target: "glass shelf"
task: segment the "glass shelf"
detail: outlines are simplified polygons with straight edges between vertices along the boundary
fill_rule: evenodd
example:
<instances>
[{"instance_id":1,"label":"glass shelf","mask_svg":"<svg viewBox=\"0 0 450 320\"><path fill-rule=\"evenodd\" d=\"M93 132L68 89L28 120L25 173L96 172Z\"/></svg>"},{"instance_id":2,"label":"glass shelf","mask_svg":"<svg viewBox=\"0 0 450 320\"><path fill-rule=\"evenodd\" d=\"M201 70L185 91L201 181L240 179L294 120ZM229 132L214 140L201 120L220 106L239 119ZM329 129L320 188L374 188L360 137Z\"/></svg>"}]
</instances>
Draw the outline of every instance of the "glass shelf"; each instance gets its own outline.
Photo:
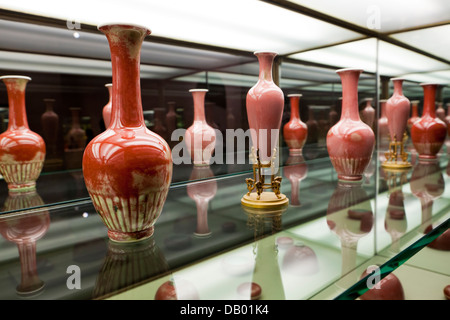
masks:
<instances>
[{"instance_id":1,"label":"glass shelf","mask_svg":"<svg viewBox=\"0 0 450 320\"><path fill-rule=\"evenodd\" d=\"M450 198L448 167L448 155L442 154L439 160L427 174L418 176L421 164L416 163L402 184L392 187L376 169L358 188L339 187L336 174L328 158L314 159L280 168L283 179L281 192L290 198L288 209L270 213L245 210L239 202L246 191L245 178L251 176L251 172L242 172L215 179L212 169L209 179L176 184L171 188L162 213L155 226L155 233L151 239L127 245L113 243L107 237L107 230L89 200L0 215L0 281L2 288L0 299L153 299L162 284L172 279L178 286L178 298L213 299L249 299L236 293L237 287L246 282L257 282L262 288L262 299L356 299L364 290L365 279L360 280L364 270L376 261L384 277L426 246L438 251L429 244L449 228ZM399 190L403 191L404 215L400 216L387 211L390 195ZM67 284L73 265L81 270L80 289L69 289ZM425 186L431 190L432 199L416 198L417 189ZM32 201L38 194L30 194L20 199L8 199L17 204L23 201ZM291 184L288 177L297 177L299 184ZM430 206L420 206L427 201Z\"/></svg>"}]
</instances>

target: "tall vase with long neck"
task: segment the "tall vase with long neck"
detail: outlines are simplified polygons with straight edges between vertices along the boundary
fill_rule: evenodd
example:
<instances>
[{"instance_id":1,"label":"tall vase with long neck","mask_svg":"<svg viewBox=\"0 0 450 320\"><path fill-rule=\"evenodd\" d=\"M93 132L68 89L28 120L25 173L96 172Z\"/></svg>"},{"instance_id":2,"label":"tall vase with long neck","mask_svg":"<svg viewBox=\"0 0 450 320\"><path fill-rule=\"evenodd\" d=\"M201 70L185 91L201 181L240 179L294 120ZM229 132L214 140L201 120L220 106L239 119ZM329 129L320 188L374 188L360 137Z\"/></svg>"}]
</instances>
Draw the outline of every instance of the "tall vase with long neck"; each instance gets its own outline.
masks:
<instances>
[{"instance_id":1,"label":"tall vase with long neck","mask_svg":"<svg viewBox=\"0 0 450 320\"><path fill-rule=\"evenodd\" d=\"M42 170L46 152L46 146L42 137L29 128L26 112L25 97L25 90L28 82L31 78L24 76L17 76L13 75L0 77L6 85L9 105L9 121L7 130L0 135L0 171L8 185L9 191L25 191L35 189L36 182Z\"/></svg>"},{"instance_id":2,"label":"tall vase with long neck","mask_svg":"<svg viewBox=\"0 0 450 320\"><path fill-rule=\"evenodd\" d=\"M386 105L386 115L388 119L388 125L390 137L390 140L400 142L403 140L404 135L406 131L407 123L410 112L410 101L403 94L402 86L404 79L398 78L393 78L394 90L393 95L387 100Z\"/></svg>"},{"instance_id":3,"label":"tall vase with long neck","mask_svg":"<svg viewBox=\"0 0 450 320\"><path fill-rule=\"evenodd\" d=\"M361 121L358 110L358 83L359 77L363 70L350 68L337 70L342 82L342 90L343 96L341 117L338 123L329 130L327 136L327 147L330 159L338 175L339 180L351 182L362 180L364 172L370 162L374 148L375 142L375 136L373 131L368 125Z\"/></svg>"},{"instance_id":4,"label":"tall vase with long neck","mask_svg":"<svg viewBox=\"0 0 450 320\"><path fill-rule=\"evenodd\" d=\"M302 149L306 141L308 133L308 129L306 124L301 120L299 110L299 101L302 94L289 94L288 97L290 99L291 109L290 120L285 124L283 128L283 132L284 138L289 149L289 154L293 155L302 153Z\"/></svg>"},{"instance_id":5,"label":"tall vase with long neck","mask_svg":"<svg viewBox=\"0 0 450 320\"><path fill-rule=\"evenodd\" d=\"M102 114L105 126L105 128L108 128L110 123L111 117L111 113L112 95L112 83L109 83L104 86L108 89L109 97L109 99L105 106L104 106L102 110Z\"/></svg>"},{"instance_id":6,"label":"tall vase with long neck","mask_svg":"<svg viewBox=\"0 0 450 320\"><path fill-rule=\"evenodd\" d=\"M446 117L445 109L443 107L443 103L441 102L437 102L436 116L440 119L445 122L445 115Z\"/></svg>"},{"instance_id":7,"label":"tall vase with long neck","mask_svg":"<svg viewBox=\"0 0 450 320\"><path fill-rule=\"evenodd\" d=\"M87 139L85 130L81 127L80 116L81 108L70 108L72 119L72 124L67 136L67 149L83 149L86 145L86 141Z\"/></svg>"},{"instance_id":8,"label":"tall vase with long neck","mask_svg":"<svg viewBox=\"0 0 450 320\"><path fill-rule=\"evenodd\" d=\"M118 242L133 242L151 237L154 232L154 226L162 211L169 189L172 177L172 166L171 151L166 141L146 127L143 115L140 84L140 50L144 39L151 31L139 25L107 24L98 27L106 36L110 46L112 66L112 112L110 125L104 132L92 139L85 150L83 158L83 171L86 187L93 201L94 206L108 229L108 235L111 240Z\"/></svg>"},{"instance_id":9,"label":"tall vase with long neck","mask_svg":"<svg viewBox=\"0 0 450 320\"><path fill-rule=\"evenodd\" d=\"M268 52L258 51L254 53L258 59L259 65L259 77L257 82L248 92L246 98L246 109L253 146L255 150L259 150L259 155L261 163L266 164L270 162L273 155L273 151L278 145L278 140L284 106L284 95L281 89L273 82L272 70L274 59L277 54L274 52Z\"/></svg>"},{"instance_id":10,"label":"tall vase with long neck","mask_svg":"<svg viewBox=\"0 0 450 320\"><path fill-rule=\"evenodd\" d=\"M365 101L365 106L363 110L361 112L361 120L369 126L372 130L374 129L375 117L375 110L372 105L373 98L366 98Z\"/></svg>"},{"instance_id":11,"label":"tall vase with long neck","mask_svg":"<svg viewBox=\"0 0 450 320\"><path fill-rule=\"evenodd\" d=\"M208 166L215 148L216 132L206 121L205 114L205 97L208 90L206 89L192 89L188 91L192 94L194 106L194 120L192 125L186 130L185 137L185 142L193 162L194 166Z\"/></svg>"},{"instance_id":12,"label":"tall vase with long neck","mask_svg":"<svg viewBox=\"0 0 450 320\"><path fill-rule=\"evenodd\" d=\"M436 117L435 108L435 99L437 84L430 84L426 83L421 85L424 91L424 101L422 117L413 124L411 130L411 138L414 146L419 156L419 161L433 160L437 159L437 155L444 143L447 132L447 126L443 121Z\"/></svg>"},{"instance_id":13,"label":"tall vase with long neck","mask_svg":"<svg viewBox=\"0 0 450 320\"><path fill-rule=\"evenodd\" d=\"M41 116L41 123L44 137L44 141L46 142L48 152L48 155L54 155L56 152L57 136L59 125L59 116L54 111L54 107L55 99L46 98L48 99L44 99L45 106L46 108L45 112Z\"/></svg>"}]
</instances>

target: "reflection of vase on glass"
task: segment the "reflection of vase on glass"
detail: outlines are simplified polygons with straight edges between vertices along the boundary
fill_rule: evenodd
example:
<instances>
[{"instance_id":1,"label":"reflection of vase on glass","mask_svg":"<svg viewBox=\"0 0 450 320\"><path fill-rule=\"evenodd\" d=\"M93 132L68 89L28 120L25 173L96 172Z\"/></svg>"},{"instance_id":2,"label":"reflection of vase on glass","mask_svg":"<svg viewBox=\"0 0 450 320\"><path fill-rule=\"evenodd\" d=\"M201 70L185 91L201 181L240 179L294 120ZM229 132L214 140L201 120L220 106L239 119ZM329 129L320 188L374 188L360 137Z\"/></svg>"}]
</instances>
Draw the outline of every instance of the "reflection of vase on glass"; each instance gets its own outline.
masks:
<instances>
[{"instance_id":1,"label":"reflection of vase on glass","mask_svg":"<svg viewBox=\"0 0 450 320\"><path fill-rule=\"evenodd\" d=\"M140 242L128 244L118 243L111 241L108 242L108 250L103 264L96 280L93 292L93 298L106 298L132 286L156 277L167 272L169 269L166 259L157 245L153 237Z\"/></svg>"},{"instance_id":2,"label":"reflection of vase on glass","mask_svg":"<svg viewBox=\"0 0 450 320\"><path fill-rule=\"evenodd\" d=\"M194 117L193 124L186 130L185 137L186 145L194 165L210 165L210 160L215 149L216 137L215 130L206 122L205 113L205 96L208 91L207 89L192 89L188 91L192 94L194 106Z\"/></svg>"},{"instance_id":3,"label":"reflection of vase on glass","mask_svg":"<svg viewBox=\"0 0 450 320\"><path fill-rule=\"evenodd\" d=\"M388 150L389 146L390 139L389 132L388 123L388 119L386 115L386 99L385 99L378 101L380 102L381 112L380 118L378 120L378 133L380 141L380 152L383 153Z\"/></svg>"},{"instance_id":4,"label":"reflection of vase on glass","mask_svg":"<svg viewBox=\"0 0 450 320\"><path fill-rule=\"evenodd\" d=\"M154 232L154 226L162 211L172 178L172 160L170 147L159 135L147 129L144 120L141 96L140 77L140 59L141 47L145 37L151 33L146 27L134 25L106 24L97 28L106 35L111 53L113 89L111 123L107 129L90 141L84 152L83 161L83 171L86 187L97 211L108 229L108 235L111 240L119 242L141 241L152 236Z\"/></svg>"},{"instance_id":5,"label":"reflection of vase on glass","mask_svg":"<svg viewBox=\"0 0 450 320\"><path fill-rule=\"evenodd\" d=\"M290 120L285 124L283 128L283 132L284 138L289 149L289 152L291 155L296 154L302 154L302 149L306 141L308 133L308 129L306 124L300 119L299 106L299 101L302 94L289 94L288 97L290 100L291 107Z\"/></svg>"},{"instance_id":6,"label":"reflection of vase on glass","mask_svg":"<svg viewBox=\"0 0 450 320\"><path fill-rule=\"evenodd\" d=\"M422 117L413 123L411 130L411 138L415 148L417 151L419 156L419 160L433 160L437 159L437 155L444 143L447 133L447 126L443 121L436 117L435 108L435 99L437 84L421 84L424 91L424 101Z\"/></svg>"},{"instance_id":7,"label":"reflection of vase on glass","mask_svg":"<svg viewBox=\"0 0 450 320\"><path fill-rule=\"evenodd\" d=\"M190 179L192 182L187 184L187 193L190 198L195 201L197 210L197 227L195 233L196 236L203 237L210 236L211 234L208 224L208 208L209 202L215 197L217 190L217 183L213 173L209 166L194 166L191 173Z\"/></svg>"},{"instance_id":8,"label":"reflection of vase on glass","mask_svg":"<svg viewBox=\"0 0 450 320\"><path fill-rule=\"evenodd\" d=\"M286 178L290 181L291 185L291 195L290 200L292 206L299 206L301 205L299 197L299 189L301 181L306 178L308 171L308 167L302 155L290 155L287 160L285 166L283 167L283 171Z\"/></svg>"},{"instance_id":9,"label":"reflection of vase on glass","mask_svg":"<svg viewBox=\"0 0 450 320\"><path fill-rule=\"evenodd\" d=\"M363 174L370 162L375 144L375 136L373 131L368 125L361 121L358 110L358 93L357 89L359 76L363 70L357 69L343 69L335 71L341 76L343 96L341 117L339 122L328 131L327 138L327 147L330 159L338 175L339 180L359 182L362 180Z\"/></svg>"},{"instance_id":10,"label":"reflection of vase on glass","mask_svg":"<svg viewBox=\"0 0 450 320\"><path fill-rule=\"evenodd\" d=\"M87 140L85 129L81 128L80 117L81 108L70 108L72 120L71 126L67 135L67 144L66 149L83 149L86 145L86 138Z\"/></svg>"},{"instance_id":11,"label":"reflection of vase on glass","mask_svg":"<svg viewBox=\"0 0 450 320\"><path fill-rule=\"evenodd\" d=\"M18 248L21 266L21 281L16 289L17 295L29 297L41 293L44 288L45 284L39 277L37 269L36 242L46 234L50 224L50 216L48 211L39 211L37 212L29 212L23 215L13 217L9 217L0 219L0 232L5 239L16 244ZM39 206L44 204L41 198L35 191L21 193L10 193L4 205L3 211L26 209L32 206Z\"/></svg>"},{"instance_id":12,"label":"reflection of vase on glass","mask_svg":"<svg viewBox=\"0 0 450 320\"><path fill-rule=\"evenodd\" d=\"M356 267L356 262L358 241L372 230L373 222L373 213L369 197L364 189L359 185L354 185L350 187L346 183L339 182L329 201L326 218L327 224L331 231L335 233L340 238L342 254L342 267L341 274L345 275ZM358 279L349 279L343 278L338 284L346 289Z\"/></svg>"},{"instance_id":13,"label":"reflection of vase on glass","mask_svg":"<svg viewBox=\"0 0 450 320\"><path fill-rule=\"evenodd\" d=\"M55 99L47 99L43 99L46 107L46 111L41 115L41 121L44 138L47 148L47 155L51 156L56 154L56 147L58 134L59 124L59 116L54 111L54 107Z\"/></svg>"},{"instance_id":14,"label":"reflection of vase on glass","mask_svg":"<svg viewBox=\"0 0 450 320\"><path fill-rule=\"evenodd\" d=\"M108 89L109 99L105 106L103 107L102 112L102 116L104 121L105 127L106 128L108 128L110 123L111 117L112 97L112 83L109 83L104 86Z\"/></svg>"},{"instance_id":15,"label":"reflection of vase on glass","mask_svg":"<svg viewBox=\"0 0 450 320\"><path fill-rule=\"evenodd\" d=\"M23 191L35 189L36 182L42 170L46 153L46 146L42 137L31 130L28 125L25 102L25 90L28 82L31 78L24 76L4 76L0 78L6 84L9 107L9 120L7 130L0 135L0 171L8 185L9 191Z\"/></svg>"}]
</instances>

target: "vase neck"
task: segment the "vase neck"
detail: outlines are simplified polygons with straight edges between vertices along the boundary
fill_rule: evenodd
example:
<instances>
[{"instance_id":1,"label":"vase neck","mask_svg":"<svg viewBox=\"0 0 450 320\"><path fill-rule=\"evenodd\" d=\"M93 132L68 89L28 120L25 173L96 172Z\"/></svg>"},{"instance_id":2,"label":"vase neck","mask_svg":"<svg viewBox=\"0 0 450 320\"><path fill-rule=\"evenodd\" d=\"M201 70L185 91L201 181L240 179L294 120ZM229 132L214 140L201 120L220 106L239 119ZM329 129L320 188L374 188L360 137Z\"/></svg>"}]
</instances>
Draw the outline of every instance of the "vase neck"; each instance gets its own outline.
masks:
<instances>
[{"instance_id":1,"label":"vase neck","mask_svg":"<svg viewBox=\"0 0 450 320\"><path fill-rule=\"evenodd\" d=\"M432 84L425 84L427 85L422 85L424 93L423 114L423 115L427 115L433 118L436 117L435 108L435 103L436 85Z\"/></svg>"},{"instance_id":2,"label":"vase neck","mask_svg":"<svg viewBox=\"0 0 450 320\"><path fill-rule=\"evenodd\" d=\"M412 117L418 117L418 106L415 102L413 105L412 103Z\"/></svg>"},{"instance_id":3,"label":"vase neck","mask_svg":"<svg viewBox=\"0 0 450 320\"><path fill-rule=\"evenodd\" d=\"M290 120L297 119L301 120L300 119L299 108L299 99L301 99L297 96L292 96L294 97L290 97L291 107L291 111Z\"/></svg>"},{"instance_id":4,"label":"vase neck","mask_svg":"<svg viewBox=\"0 0 450 320\"><path fill-rule=\"evenodd\" d=\"M72 128L76 128L76 129L80 128L80 114L79 116L80 110L78 109L71 109L72 117Z\"/></svg>"},{"instance_id":5,"label":"vase neck","mask_svg":"<svg viewBox=\"0 0 450 320\"><path fill-rule=\"evenodd\" d=\"M193 99L194 107L194 121L205 121L205 96L207 91L205 90L199 90L197 91L191 91Z\"/></svg>"},{"instance_id":6,"label":"vase neck","mask_svg":"<svg viewBox=\"0 0 450 320\"><path fill-rule=\"evenodd\" d=\"M360 120L359 112L358 107L358 82L361 70L345 70L339 72L339 77L340 75L342 86L342 106L341 119L348 119L356 121Z\"/></svg>"},{"instance_id":7,"label":"vase neck","mask_svg":"<svg viewBox=\"0 0 450 320\"><path fill-rule=\"evenodd\" d=\"M393 80L394 88L394 94L397 95L403 95L402 87L403 81L404 80L397 79L395 80Z\"/></svg>"},{"instance_id":8,"label":"vase neck","mask_svg":"<svg viewBox=\"0 0 450 320\"><path fill-rule=\"evenodd\" d=\"M144 39L150 32L148 29L136 26L116 25L106 25L99 28L106 36L109 43L111 55L113 87L112 88L112 100L111 127L136 127L145 126L144 122L141 95L140 82L140 55L142 44Z\"/></svg>"},{"instance_id":9,"label":"vase neck","mask_svg":"<svg viewBox=\"0 0 450 320\"><path fill-rule=\"evenodd\" d=\"M54 100L50 99L46 99L44 100L46 107L46 111L49 112L53 111L54 107L53 109Z\"/></svg>"},{"instance_id":10,"label":"vase neck","mask_svg":"<svg viewBox=\"0 0 450 320\"><path fill-rule=\"evenodd\" d=\"M273 62L276 55L275 53L269 52L259 52L254 54L258 57L259 67L259 81L273 82L272 71Z\"/></svg>"},{"instance_id":11,"label":"vase neck","mask_svg":"<svg viewBox=\"0 0 450 320\"><path fill-rule=\"evenodd\" d=\"M10 78L6 79L3 79L7 89L9 108L9 116L8 129L27 129L29 128L27 119L25 103L25 92L26 86L29 80L22 78Z\"/></svg>"}]
</instances>

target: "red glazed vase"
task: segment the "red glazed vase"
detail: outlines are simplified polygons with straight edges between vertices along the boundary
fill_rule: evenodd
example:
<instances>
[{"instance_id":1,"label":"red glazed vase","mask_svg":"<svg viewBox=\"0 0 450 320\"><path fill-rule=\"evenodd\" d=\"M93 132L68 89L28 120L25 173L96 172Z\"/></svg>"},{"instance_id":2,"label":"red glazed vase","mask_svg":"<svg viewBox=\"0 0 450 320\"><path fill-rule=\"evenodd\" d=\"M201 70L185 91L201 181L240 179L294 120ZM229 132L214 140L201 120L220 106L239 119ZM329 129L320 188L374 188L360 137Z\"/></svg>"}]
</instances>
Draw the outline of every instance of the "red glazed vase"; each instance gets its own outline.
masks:
<instances>
[{"instance_id":1,"label":"red glazed vase","mask_svg":"<svg viewBox=\"0 0 450 320\"><path fill-rule=\"evenodd\" d=\"M105 128L108 128L110 123L111 117L111 113L112 95L112 84L110 83L108 84L105 85L105 86L108 90L109 95L109 99L107 103L103 108L102 110L102 114L105 126Z\"/></svg>"},{"instance_id":2,"label":"red glazed vase","mask_svg":"<svg viewBox=\"0 0 450 320\"><path fill-rule=\"evenodd\" d=\"M445 114L445 109L443 108L443 104L442 102L438 102L437 104L438 106L436 110L436 116L441 120L445 122L446 112Z\"/></svg>"},{"instance_id":3,"label":"red glazed vase","mask_svg":"<svg viewBox=\"0 0 450 320\"><path fill-rule=\"evenodd\" d=\"M358 69L341 69L336 72L341 76L343 96L341 117L339 122L328 131L327 138L327 147L330 159L338 175L338 180L351 181L361 181L365 170L369 164L374 149L375 141L375 136L373 131L368 125L361 121L358 110L358 95L357 88L359 76L362 70Z\"/></svg>"},{"instance_id":4,"label":"red glazed vase","mask_svg":"<svg viewBox=\"0 0 450 320\"><path fill-rule=\"evenodd\" d=\"M54 155L56 152L57 135L59 126L59 116L54 111L54 107L55 99L43 99L46 107L46 111L41 115L41 123L43 132L44 140L46 144L47 148L47 153Z\"/></svg>"},{"instance_id":5,"label":"red glazed vase","mask_svg":"<svg viewBox=\"0 0 450 320\"><path fill-rule=\"evenodd\" d=\"M86 186L95 208L108 228L108 235L111 240L119 242L128 242L141 240L152 236L155 222L159 218L167 196L172 176L172 166L171 151L167 143L158 135L148 130L144 123L140 85L140 50L144 39L151 31L138 25L99 25L99 30L105 34L108 40L111 52L113 84L112 97L112 112L110 125L104 132L92 139L86 148L83 157L83 173Z\"/></svg>"},{"instance_id":6,"label":"red glazed vase","mask_svg":"<svg viewBox=\"0 0 450 320\"><path fill-rule=\"evenodd\" d=\"M301 154L302 150L307 138L308 133L308 129L306 124L300 119L299 106L299 101L302 94L289 94L288 97L290 100L291 105L291 109L290 120L285 124L283 128L283 132L284 138L289 149L290 155Z\"/></svg>"},{"instance_id":7,"label":"red glazed vase","mask_svg":"<svg viewBox=\"0 0 450 320\"><path fill-rule=\"evenodd\" d=\"M386 115L386 101L388 100L380 100L381 114L379 119L378 120L378 131L380 142L380 149L384 150L388 149L390 141L389 133L388 120L387 116Z\"/></svg>"},{"instance_id":8,"label":"red glazed vase","mask_svg":"<svg viewBox=\"0 0 450 320\"><path fill-rule=\"evenodd\" d=\"M407 123L407 127L408 133L410 136L411 132L411 129L414 122L420 119L418 111L418 105L420 101L418 100L415 100L411 101L411 116L408 120Z\"/></svg>"},{"instance_id":9,"label":"red glazed vase","mask_svg":"<svg viewBox=\"0 0 450 320\"><path fill-rule=\"evenodd\" d=\"M205 113L205 96L208 91L207 89L192 89L188 91L192 94L194 106L194 120L192 125L186 130L185 137L186 145L194 165L200 166L203 165L209 165L215 146L216 134L214 129L206 122Z\"/></svg>"},{"instance_id":10,"label":"red glazed vase","mask_svg":"<svg viewBox=\"0 0 450 320\"><path fill-rule=\"evenodd\" d=\"M364 108L361 112L361 120L369 126L372 130L374 129L375 119L375 110L372 105L373 98L367 98L365 99L366 103Z\"/></svg>"},{"instance_id":11,"label":"red glazed vase","mask_svg":"<svg viewBox=\"0 0 450 320\"><path fill-rule=\"evenodd\" d=\"M25 90L28 82L31 78L23 76L4 76L0 78L5 83L7 90L9 106L9 121L7 130L0 135L0 171L8 185L9 191L25 191L35 189L36 182L41 172L45 158L46 152L46 146L42 137L29 129L26 112L25 99Z\"/></svg>"},{"instance_id":12,"label":"red glazed vase","mask_svg":"<svg viewBox=\"0 0 450 320\"><path fill-rule=\"evenodd\" d=\"M395 141L399 142L403 140L404 133L406 132L407 123L410 112L410 101L403 95L402 86L404 80L399 78L393 78L394 90L393 95L387 100L386 105L386 115L388 119L388 124L390 137L390 141Z\"/></svg>"},{"instance_id":13,"label":"red glazed vase","mask_svg":"<svg viewBox=\"0 0 450 320\"><path fill-rule=\"evenodd\" d=\"M424 160L432 160L437 159L437 155L444 143L447 132L447 126L443 121L436 117L435 108L435 99L437 84L421 84L424 91L424 101L422 117L413 124L411 130L411 137L413 144L419 155L419 161Z\"/></svg>"},{"instance_id":14,"label":"red glazed vase","mask_svg":"<svg viewBox=\"0 0 450 320\"><path fill-rule=\"evenodd\" d=\"M208 208L209 202L213 199L217 192L217 183L213 173L209 166L195 166L192 169L191 175L188 179L194 182L188 183L186 187L188 196L194 201L197 208L197 227L194 234L199 237L206 237L212 235L208 225Z\"/></svg>"},{"instance_id":15,"label":"red glazed vase","mask_svg":"<svg viewBox=\"0 0 450 320\"><path fill-rule=\"evenodd\" d=\"M273 81L272 74L272 70L274 59L277 54L273 52L264 52L258 51L254 53L257 56L259 64L259 77L257 82L248 92L246 98L246 108L252 142L256 152L258 149L261 163L266 164L270 162L274 148L278 147L278 140L284 106L284 95L282 91Z\"/></svg>"}]
</instances>

